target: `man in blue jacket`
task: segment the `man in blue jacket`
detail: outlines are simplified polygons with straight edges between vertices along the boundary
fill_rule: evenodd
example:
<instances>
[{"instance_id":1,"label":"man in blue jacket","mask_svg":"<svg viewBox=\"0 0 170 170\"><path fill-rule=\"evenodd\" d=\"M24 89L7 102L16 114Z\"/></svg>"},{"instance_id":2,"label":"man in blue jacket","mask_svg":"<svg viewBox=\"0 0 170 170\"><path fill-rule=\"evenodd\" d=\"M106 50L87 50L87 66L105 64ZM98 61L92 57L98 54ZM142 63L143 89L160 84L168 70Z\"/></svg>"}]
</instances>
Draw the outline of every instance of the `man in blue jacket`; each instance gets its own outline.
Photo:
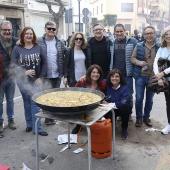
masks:
<instances>
[{"instance_id":1,"label":"man in blue jacket","mask_svg":"<svg viewBox=\"0 0 170 170\"><path fill-rule=\"evenodd\" d=\"M157 44L155 40L156 34L155 28L151 26L148 26L143 29L143 34L145 41L142 42L137 44L132 55L131 60L134 65L134 70L133 77L135 78L136 96L136 121L135 126L137 127L141 127L142 125L142 120L148 127L152 127L152 124L150 118L150 113L152 109L154 92L153 92L146 88L149 80L149 77L153 71L153 64L157 51L159 47L158 42ZM144 94L146 90L146 92L145 106L143 110L143 106Z\"/></svg>"},{"instance_id":2,"label":"man in blue jacket","mask_svg":"<svg viewBox=\"0 0 170 170\"><path fill-rule=\"evenodd\" d=\"M7 102L6 108L8 121L8 125L10 129L15 130L16 128L16 126L14 122L14 103L13 98L14 100L15 87L15 83L11 75L10 71L11 53L13 48L16 44L16 42L18 39L14 37L12 37L12 24L8 21L4 21L0 23L0 52L2 56L2 82L0 86L0 133L2 137L3 135L3 122L4 120L2 116L3 114L3 104L4 94L6 97L6 104Z\"/></svg>"},{"instance_id":3,"label":"man in blue jacket","mask_svg":"<svg viewBox=\"0 0 170 170\"><path fill-rule=\"evenodd\" d=\"M125 36L125 30L124 25L120 24L117 24L114 28L114 32L116 36L116 37L113 41L113 56L111 59L110 66L110 70L114 69L118 69L123 75L124 73L125 79L129 90L130 108L132 114L133 102L133 95L132 97L133 91L133 77L132 79L133 71L133 65L131 61L130 60L131 57L134 49L137 43L137 41L135 38L131 37ZM132 121L131 114L130 116L130 120Z\"/></svg>"}]
</instances>

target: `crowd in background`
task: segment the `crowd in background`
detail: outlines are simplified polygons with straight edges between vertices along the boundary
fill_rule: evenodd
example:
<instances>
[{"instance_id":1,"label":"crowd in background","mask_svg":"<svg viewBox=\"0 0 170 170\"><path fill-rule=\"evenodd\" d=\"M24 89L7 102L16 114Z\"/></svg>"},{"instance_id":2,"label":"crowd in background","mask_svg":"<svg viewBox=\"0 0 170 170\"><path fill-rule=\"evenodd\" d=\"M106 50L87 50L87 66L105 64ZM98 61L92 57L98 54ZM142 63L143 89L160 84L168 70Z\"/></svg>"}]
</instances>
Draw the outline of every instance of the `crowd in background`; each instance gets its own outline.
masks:
<instances>
[{"instance_id":1,"label":"crowd in background","mask_svg":"<svg viewBox=\"0 0 170 170\"><path fill-rule=\"evenodd\" d=\"M154 27L150 26L145 27L141 36L136 29L131 37L127 35L123 24L117 24L114 28L114 36L108 28L107 32L101 24L95 24L92 28L94 36L87 39L83 33L79 32L74 32L68 37L66 45L56 37L56 24L53 22L47 22L44 27L45 34L41 37L37 38L33 28L29 27L25 27L22 31L19 39L12 36L12 24L8 21L3 21L0 25L0 89L0 137L4 137L3 121L3 105L4 95L6 98L6 110L9 128L13 130L18 129L14 118L14 108L15 80L22 95L25 114L26 126L25 131L35 133L35 124L36 118L35 114L41 110L31 98L37 92L53 88L60 88L62 76L65 78L63 82L65 86L76 87L91 88L99 90L112 97L102 103L107 104L114 109L117 120L122 122L121 139L128 139L128 122L133 121L131 116L133 108L133 93L135 89L135 104L136 118L135 127L140 128L144 122L148 127L152 127L152 123L150 118L153 102L154 92L147 88L150 75L154 72L158 80L159 85L163 86L162 81L162 77L166 77L170 82L170 67L160 72L158 70L157 60L161 57L169 59L170 51L170 27L165 28L162 32L156 31ZM160 132L167 135L170 131L170 97L169 93L165 92L168 122L167 126ZM44 131L40 120L38 123L38 134L47 137L48 133ZM45 119L45 125L55 124L55 120ZM72 133L78 133L80 126L78 125L73 129ZM105 115L105 118L111 118L110 112ZM144 96L146 97L143 109ZM135 81L135 87L133 87L133 81ZM159 39L161 43L159 45Z\"/></svg>"}]
</instances>

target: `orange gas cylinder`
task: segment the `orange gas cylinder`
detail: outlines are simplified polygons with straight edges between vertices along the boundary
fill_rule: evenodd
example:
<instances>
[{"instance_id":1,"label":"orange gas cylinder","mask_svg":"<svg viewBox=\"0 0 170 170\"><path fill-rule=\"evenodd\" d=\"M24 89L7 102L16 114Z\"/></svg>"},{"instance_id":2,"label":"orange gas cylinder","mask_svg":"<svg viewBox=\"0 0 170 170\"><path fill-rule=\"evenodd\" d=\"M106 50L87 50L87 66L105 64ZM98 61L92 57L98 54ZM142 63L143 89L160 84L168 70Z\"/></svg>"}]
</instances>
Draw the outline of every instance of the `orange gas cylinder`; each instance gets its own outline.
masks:
<instances>
[{"instance_id":1,"label":"orange gas cylinder","mask_svg":"<svg viewBox=\"0 0 170 170\"><path fill-rule=\"evenodd\" d=\"M106 119L102 121L98 121L91 126L90 125L91 135L91 153L93 157L98 158L104 158L109 157L112 153L112 125L110 119Z\"/></svg>"}]
</instances>

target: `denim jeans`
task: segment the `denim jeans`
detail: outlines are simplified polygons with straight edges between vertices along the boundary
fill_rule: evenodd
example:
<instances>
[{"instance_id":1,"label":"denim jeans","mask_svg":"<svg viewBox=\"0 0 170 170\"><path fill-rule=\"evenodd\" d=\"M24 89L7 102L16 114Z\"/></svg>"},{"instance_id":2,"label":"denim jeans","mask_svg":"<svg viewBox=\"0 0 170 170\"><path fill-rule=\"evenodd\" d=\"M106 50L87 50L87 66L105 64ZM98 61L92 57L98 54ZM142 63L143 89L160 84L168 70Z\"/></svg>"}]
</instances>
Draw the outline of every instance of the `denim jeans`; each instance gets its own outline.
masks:
<instances>
[{"instance_id":1,"label":"denim jeans","mask_svg":"<svg viewBox=\"0 0 170 170\"><path fill-rule=\"evenodd\" d=\"M121 118L122 122L121 126L123 129L127 129L128 127L129 116L131 113L129 107L129 105L124 105L123 107L118 109L114 109L115 115L115 120L119 115ZM113 122L112 119L112 112L111 111L109 112L105 115L103 116L108 119L108 118L112 120L110 121Z\"/></svg>"},{"instance_id":2,"label":"denim jeans","mask_svg":"<svg viewBox=\"0 0 170 170\"><path fill-rule=\"evenodd\" d=\"M39 87L32 83L33 84L29 83L31 84L26 84L25 82L17 81L17 84L21 93L23 99L24 107L25 116L26 124L27 127L32 127L32 130L34 134L35 132L35 124L37 117L34 115L40 111L40 109L31 98L32 98L33 93L39 92L38 91L42 88L40 87ZM41 121L39 121L38 124L38 132L42 132L43 130L41 123ZM31 89L32 93L30 91Z\"/></svg>"},{"instance_id":3,"label":"denim jeans","mask_svg":"<svg viewBox=\"0 0 170 170\"><path fill-rule=\"evenodd\" d=\"M136 117L139 119L144 118L148 118L150 117L150 113L152 109L153 101L154 92L153 92L146 88L148 83L149 77L147 76L139 76L139 78L135 81L136 93ZM146 90L146 94L145 98L146 98L145 102L144 113L143 112L143 103L145 90Z\"/></svg>"},{"instance_id":4,"label":"denim jeans","mask_svg":"<svg viewBox=\"0 0 170 170\"><path fill-rule=\"evenodd\" d=\"M129 106L131 114L132 114L133 104L133 78L131 77L126 77L125 80L128 87L129 99L130 100L129 103L130 105Z\"/></svg>"},{"instance_id":5,"label":"denim jeans","mask_svg":"<svg viewBox=\"0 0 170 170\"><path fill-rule=\"evenodd\" d=\"M6 98L6 110L8 121L10 121L14 119L14 100L13 102L15 91L15 81L14 83L13 79L4 79L3 78L2 83L0 86L0 122L1 124L4 120L2 116L3 114L3 106L4 94Z\"/></svg>"}]
</instances>

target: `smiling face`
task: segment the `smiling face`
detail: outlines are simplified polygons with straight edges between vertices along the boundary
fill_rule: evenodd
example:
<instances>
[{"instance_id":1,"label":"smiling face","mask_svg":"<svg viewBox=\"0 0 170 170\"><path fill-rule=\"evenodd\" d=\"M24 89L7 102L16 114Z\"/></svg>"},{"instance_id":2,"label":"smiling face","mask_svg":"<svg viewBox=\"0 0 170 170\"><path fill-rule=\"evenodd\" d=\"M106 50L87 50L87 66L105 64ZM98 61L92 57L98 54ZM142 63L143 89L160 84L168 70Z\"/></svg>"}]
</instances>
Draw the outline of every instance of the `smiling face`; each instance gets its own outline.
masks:
<instances>
[{"instance_id":1,"label":"smiling face","mask_svg":"<svg viewBox=\"0 0 170 170\"><path fill-rule=\"evenodd\" d=\"M164 37L166 42L169 44L170 44L170 31L168 31L166 32Z\"/></svg>"},{"instance_id":2,"label":"smiling face","mask_svg":"<svg viewBox=\"0 0 170 170\"><path fill-rule=\"evenodd\" d=\"M45 30L46 34L46 38L52 39L52 37L53 39L56 33L56 25L46 25Z\"/></svg>"},{"instance_id":3,"label":"smiling face","mask_svg":"<svg viewBox=\"0 0 170 170\"><path fill-rule=\"evenodd\" d=\"M120 75L117 73L116 73L112 75L111 74L110 81L114 87L116 86L117 87L120 83Z\"/></svg>"},{"instance_id":4,"label":"smiling face","mask_svg":"<svg viewBox=\"0 0 170 170\"><path fill-rule=\"evenodd\" d=\"M26 30L24 38L24 42L27 43L32 43L33 41L33 31L31 29L27 29L29 30Z\"/></svg>"},{"instance_id":5,"label":"smiling face","mask_svg":"<svg viewBox=\"0 0 170 170\"><path fill-rule=\"evenodd\" d=\"M124 39L125 37L125 31L123 27L119 26L118 25L115 29L115 34L118 40L120 41Z\"/></svg>"},{"instance_id":6,"label":"smiling face","mask_svg":"<svg viewBox=\"0 0 170 170\"><path fill-rule=\"evenodd\" d=\"M156 34L154 30L152 28L148 28L147 29L146 28L144 32L143 36L144 34L144 39L145 39L147 43L154 43L155 38Z\"/></svg>"},{"instance_id":7,"label":"smiling face","mask_svg":"<svg viewBox=\"0 0 170 170\"><path fill-rule=\"evenodd\" d=\"M94 36L97 40L101 40L102 39L104 34L104 30L101 25L97 25L93 27L93 32Z\"/></svg>"},{"instance_id":8,"label":"smiling face","mask_svg":"<svg viewBox=\"0 0 170 170\"><path fill-rule=\"evenodd\" d=\"M91 73L91 77L90 75L92 81L96 81L100 78L100 74L97 68L94 68Z\"/></svg>"},{"instance_id":9,"label":"smiling face","mask_svg":"<svg viewBox=\"0 0 170 170\"><path fill-rule=\"evenodd\" d=\"M9 41L12 36L12 26L9 24L3 24L0 30L0 33L2 37L3 37L5 41Z\"/></svg>"},{"instance_id":10,"label":"smiling face","mask_svg":"<svg viewBox=\"0 0 170 170\"><path fill-rule=\"evenodd\" d=\"M83 38L81 34L77 34L75 37L75 46L80 47L81 47L81 46L83 42Z\"/></svg>"}]
</instances>

